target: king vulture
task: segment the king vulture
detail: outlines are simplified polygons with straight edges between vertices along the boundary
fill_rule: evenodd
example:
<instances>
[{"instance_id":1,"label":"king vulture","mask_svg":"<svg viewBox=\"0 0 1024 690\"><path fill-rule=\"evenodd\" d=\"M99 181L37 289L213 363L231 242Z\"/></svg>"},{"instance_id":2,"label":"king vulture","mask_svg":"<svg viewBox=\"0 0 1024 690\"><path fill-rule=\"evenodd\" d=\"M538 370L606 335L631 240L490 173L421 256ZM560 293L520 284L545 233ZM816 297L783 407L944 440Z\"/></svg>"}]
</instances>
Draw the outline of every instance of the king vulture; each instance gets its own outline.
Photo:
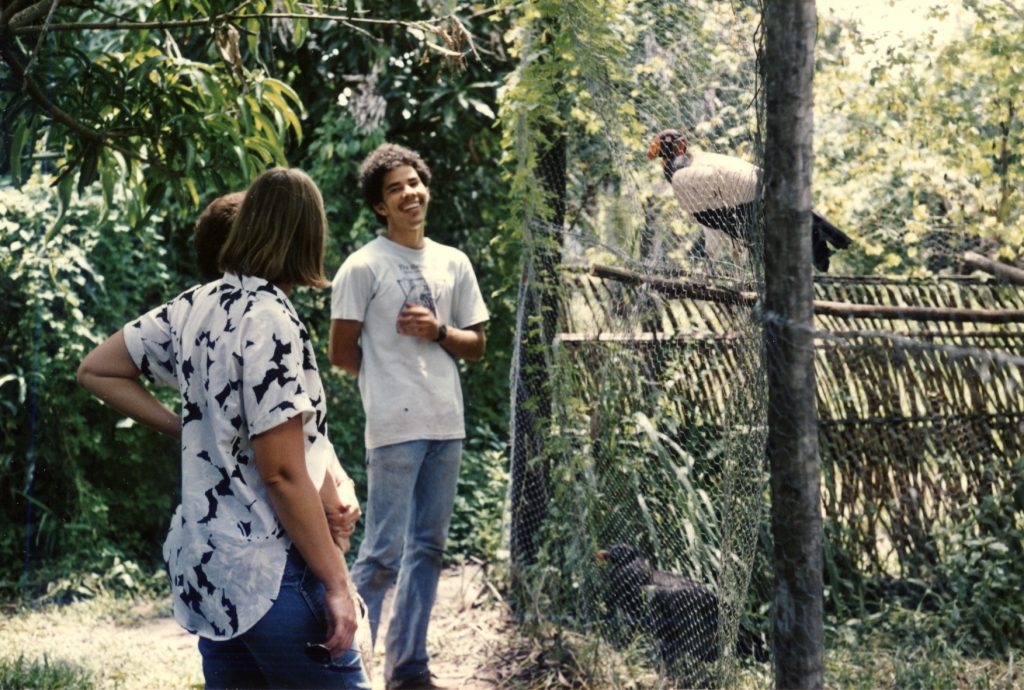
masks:
<instances>
[{"instance_id":1,"label":"king vulture","mask_svg":"<svg viewBox=\"0 0 1024 690\"><path fill-rule=\"evenodd\" d=\"M679 130L669 129L663 131L653 140L647 153L647 159L661 158L665 177L670 183L680 207L691 214L700 226L725 233L736 240L749 244L748 234L753 226L753 218L761 171L758 167L737 158L708 152L687 152L688 141ZM844 249L852 243L851 238L819 214L812 213L812 243L813 265L822 272L827 272L833 248Z\"/></svg>"}]
</instances>

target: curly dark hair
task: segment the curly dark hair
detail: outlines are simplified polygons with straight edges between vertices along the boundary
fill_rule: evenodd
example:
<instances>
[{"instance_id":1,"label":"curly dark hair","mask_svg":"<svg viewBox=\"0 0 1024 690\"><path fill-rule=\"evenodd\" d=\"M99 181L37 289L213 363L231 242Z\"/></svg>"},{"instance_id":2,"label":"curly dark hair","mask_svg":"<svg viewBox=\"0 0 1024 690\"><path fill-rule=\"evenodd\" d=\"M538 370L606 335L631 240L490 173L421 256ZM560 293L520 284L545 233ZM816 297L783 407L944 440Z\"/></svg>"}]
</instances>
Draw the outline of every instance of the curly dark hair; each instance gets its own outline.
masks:
<instances>
[{"instance_id":1,"label":"curly dark hair","mask_svg":"<svg viewBox=\"0 0 1024 690\"><path fill-rule=\"evenodd\" d=\"M419 154L412 150L396 144L385 143L373 150L363 161L360 167L359 180L361 191L364 199L372 210L376 204L383 202L383 181L387 173L403 165L408 165L415 170L426 187L430 187L431 171ZM386 218L374 213L382 224L386 223Z\"/></svg>"}]
</instances>

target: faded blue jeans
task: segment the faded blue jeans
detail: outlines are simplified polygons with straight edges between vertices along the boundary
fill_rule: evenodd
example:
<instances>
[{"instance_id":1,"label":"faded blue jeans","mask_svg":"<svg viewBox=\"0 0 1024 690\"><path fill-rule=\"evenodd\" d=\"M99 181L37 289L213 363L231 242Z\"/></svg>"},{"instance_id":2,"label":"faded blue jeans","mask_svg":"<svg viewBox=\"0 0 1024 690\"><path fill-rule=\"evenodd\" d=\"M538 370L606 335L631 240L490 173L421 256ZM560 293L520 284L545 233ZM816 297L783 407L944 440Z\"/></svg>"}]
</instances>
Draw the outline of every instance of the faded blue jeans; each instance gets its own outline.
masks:
<instances>
[{"instance_id":1,"label":"faded blue jeans","mask_svg":"<svg viewBox=\"0 0 1024 690\"><path fill-rule=\"evenodd\" d=\"M381 616L382 603L388 589L398 579L385 646L385 680L422 676L429 670L426 643L428 624L435 598L456 491L463 440L424 440L401 443L367 450L368 488L365 516L365 533L356 562L351 571L354 583L367 605L373 638L375 642Z\"/></svg>"},{"instance_id":2,"label":"faded blue jeans","mask_svg":"<svg viewBox=\"0 0 1024 690\"><path fill-rule=\"evenodd\" d=\"M203 671L207 690L234 688L305 688L370 690L371 686L363 669L358 650L352 649L328 665L316 663L306 655L306 643L322 643L327 637L323 598L324 588L293 545L290 550L278 596L274 604L253 628L230 640L216 641L199 638L199 650L203 659Z\"/></svg>"}]
</instances>

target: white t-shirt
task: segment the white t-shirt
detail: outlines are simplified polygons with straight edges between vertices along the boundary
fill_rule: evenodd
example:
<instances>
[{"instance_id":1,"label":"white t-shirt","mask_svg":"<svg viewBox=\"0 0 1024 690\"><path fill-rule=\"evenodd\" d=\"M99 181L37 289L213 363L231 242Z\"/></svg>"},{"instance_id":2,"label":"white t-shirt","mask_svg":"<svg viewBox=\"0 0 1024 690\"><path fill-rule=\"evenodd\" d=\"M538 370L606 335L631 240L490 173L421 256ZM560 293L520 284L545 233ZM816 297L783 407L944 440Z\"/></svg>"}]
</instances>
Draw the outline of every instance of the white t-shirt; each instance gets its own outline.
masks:
<instances>
[{"instance_id":1,"label":"white t-shirt","mask_svg":"<svg viewBox=\"0 0 1024 690\"><path fill-rule=\"evenodd\" d=\"M179 389L182 397L182 502L173 515L163 551L171 579L175 619L188 630L214 640L230 639L246 631L261 619L277 597L290 540L280 525L254 461L249 438L302 414L307 470L318 488L335 453L327 437L325 398L311 341L285 293L263 279L227 274L220 280L193 288L123 327L126 346L137 367L154 382Z\"/></svg>"},{"instance_id":2,"label":"white t-shirt","mask_svg":"<svg viewBox=\"0 0 1024 690\"><path fill-rule=\"evenodd\" d=\"M441 440L465 438L463 399L456 360L438 344L418 337L399 335L395 324L405 302L430 307L442 324L463 328L480 324L490 318L471 265L464 252L426 239L423 249L411 249L380 236L349 256L338 271L333 284L331 319L360 321L362 358L358 379L366 419L365 444L368 449L414 440Z\"/></svg>"}]
</instances>

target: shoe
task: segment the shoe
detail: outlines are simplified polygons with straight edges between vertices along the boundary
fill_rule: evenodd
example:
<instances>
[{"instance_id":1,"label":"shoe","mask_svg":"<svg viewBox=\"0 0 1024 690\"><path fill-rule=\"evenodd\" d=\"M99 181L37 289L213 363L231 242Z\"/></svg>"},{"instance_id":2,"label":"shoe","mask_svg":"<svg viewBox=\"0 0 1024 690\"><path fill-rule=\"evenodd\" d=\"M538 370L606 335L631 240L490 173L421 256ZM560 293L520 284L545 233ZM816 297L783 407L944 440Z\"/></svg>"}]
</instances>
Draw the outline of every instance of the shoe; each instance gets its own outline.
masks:
<instances>
[{"instance_id":1,"label":"shoe","mask_svg":"<svg viewBox=\"0 0 1024 690\"><path fill-rule=\"evenodd\" d=\"M413 676L394 678L387 682L386 686L386 690L447 690L446 686L437 685L434 681L435 676L429 672Z\"/></svg>"}]
</instances>

